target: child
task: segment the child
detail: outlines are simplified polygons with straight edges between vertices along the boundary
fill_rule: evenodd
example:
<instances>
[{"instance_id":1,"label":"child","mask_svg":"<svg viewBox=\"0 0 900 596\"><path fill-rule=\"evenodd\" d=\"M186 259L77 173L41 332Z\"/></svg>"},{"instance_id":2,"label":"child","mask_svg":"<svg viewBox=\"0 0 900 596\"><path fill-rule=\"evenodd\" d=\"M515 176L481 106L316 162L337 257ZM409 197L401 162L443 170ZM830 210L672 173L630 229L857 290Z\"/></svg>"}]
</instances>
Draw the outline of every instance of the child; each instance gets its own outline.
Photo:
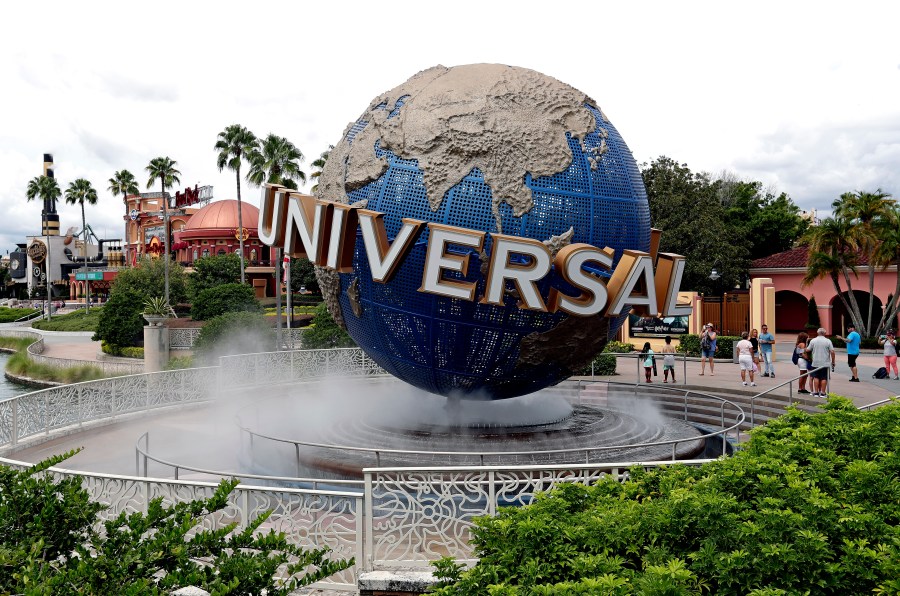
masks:
<instances>
[{"instance_id":1,"label":"child","mask_svg":"<svg viewBox=\"0 0 900 596\"><path fill-rule=\"evenodd\" d=\"M641 354L642 359L645 372L645 379L648 384L652 382L651 378L654 362L654 353L651 348L649 342L645 342Z\"/></svg>"},{"instance_id":2,"label":"child","mask_svg":"<svg viewBox=\"0 0 900 596\"><path fill-rule=\"evenodd\" d=\"M665 345L660 352L664 355L664 383L668 383L668 377L670 370L672 377L672 383L676 383L675 374L675 348L671 344L671 336L665 336Z\"/></svg>"}]
</instances>

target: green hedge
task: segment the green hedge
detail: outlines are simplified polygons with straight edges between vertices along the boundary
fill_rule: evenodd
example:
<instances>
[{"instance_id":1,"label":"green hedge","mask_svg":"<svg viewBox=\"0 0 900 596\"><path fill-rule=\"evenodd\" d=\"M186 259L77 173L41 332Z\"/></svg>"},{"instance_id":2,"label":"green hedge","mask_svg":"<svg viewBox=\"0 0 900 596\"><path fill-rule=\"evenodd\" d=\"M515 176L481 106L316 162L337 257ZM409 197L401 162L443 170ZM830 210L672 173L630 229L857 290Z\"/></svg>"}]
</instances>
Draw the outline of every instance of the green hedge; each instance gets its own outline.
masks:
<instances>
[{"instance_id":1,"label":"green hedge","mask_svg":"<svg viewBox=\"0 0 900 596\"><path fill-rule=\"evenodd\" d=\"M64 315L53 316L51 320L44 320L33 323L32 327L38 329L48 331L96 331L103 311L103 307L92 307L88 313L85 309L80 309L74 312Z\"/></svg>"},{"instance_id":2,"label":"green hedge","mask_svg":"<svg viewBox=\"0 0 900 596\"><path fill-rule=\"evenodd\" d=\"M13 322L21 318L33 316L41 311L36 309L24 308L16 308L0 307L0 323L6 323Z\"/></svg>"},{"instance_id":3,"label":"green hedge","mask_svg":"<svg viewBox=\"0 0 900 596\"><path fill-rule=\"evenodd\" d=\"M861 349L870 349L879 350L883 347L879 345L877 337L872 337L870 338L862 338L860 345ZM829 338L835 348L846 348L846 344L843 340L836 336L834 336Z\"/></svg>"},{"instance_id":4,"label":"green hedge","mask_svg":"<svg viewBox=\"0 0 900 596\"><path fill-rule=\"evenodd\" d=\"M592 363L587 366L580 372L580 376L588 376L592 374L596 376L611 376L616 374L617 362L618 358L610 354L615 353L630 353L635 351L634 345L629 343L624 343L616 341L610 341L604 348L604 350L593 359Z\"/></svg>"},{"instance_id":5,"label":"green hedge","mask_svg":"<svg viewBox=\"0 0 900 596\"><path fill-rule=\"evenodd\" d=\"M701 355L700 340L699 335L693 334L682 334L679 338L679 344L675 350L680 353L685 353L689 356L699 357ZM714 358L732 359L733 355L733 345L742 338L735 336L725 336L719 335L717 338L717 351Z\"/></svg>"},{"instance_id":6,"label":"green hedge","mask_svg":"<svg viewBox=\"0 0 900 596\"><path fill-rule=\"evenodd\" d=\"M500 596L596 594L627 595L785 595L900 594L900 432L900 403L860 412L849 399L834 397L823 405L825 413L811 414L790 408L788 413L754 430L747 445L733 456L695 467L676 465L646 471L636 466L625 483L606 476L590 486L565 482L527 507L505 507L495 516L476 519L470 541L479 559L475 567L465 572L445 558L438 567L439 575L455 583L436 590L440 596Z\"/></svg>"}]
</instances>

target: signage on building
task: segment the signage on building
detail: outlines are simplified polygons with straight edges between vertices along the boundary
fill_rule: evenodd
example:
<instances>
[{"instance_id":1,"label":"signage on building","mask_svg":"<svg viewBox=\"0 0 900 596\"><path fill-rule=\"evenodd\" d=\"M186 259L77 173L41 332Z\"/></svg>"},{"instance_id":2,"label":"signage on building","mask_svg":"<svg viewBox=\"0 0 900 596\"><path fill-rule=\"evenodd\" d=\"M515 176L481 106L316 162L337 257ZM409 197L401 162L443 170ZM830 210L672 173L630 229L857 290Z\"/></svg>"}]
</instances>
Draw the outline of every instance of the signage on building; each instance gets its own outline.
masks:
<instances>
[{"instance_id":1,"label":"signage on building","mask_svg":"<svg viewBox=\"0 0 900 596\"><path fill-rule=\"evenodd\" d=\"M155 237L161 242L165 241L165 225L161 225L155 226L144 227L144 245L150 244L151 240Z\"/></svg>"},{"instance_id":2,"label":"signage on building","mask_svg":"<svg viewBox=\"0 0 900 596\"><path fill-rule=\"evenodd\" d=\"M139 211L136 209L131 209L129 213L129 218L133 221L137 220L139 216Z\"/></svg>"},{"instance_id":3,"label":"signage on building","mask_svg":"<svg viewBox=\"0 0 900 596\"><path fill-rule=\"evenodd\" d=\"M89 271L87 272L76 272L75 280L80 281L86 281L84 280L98 281L103 280L103 271Z\"/></svg>"},{"instance_id":4,"label":"signage on building","mask_svg":"<svg viewBox=\"0 0 900 596\"><path fill-rule=\"evenodd\" d=\"M362 240L374 283L389 284L421 233L428 231L426 254L419 291L484 304L503 305L507 281L516 284L520 297L519 308L548 312L562 311L572 315L616 317L631 310L645 316L673 317L686 316L692 312L691 305L678 305L677 300L685 265L684 256L665 253L653 254L636 250L625 250L614 268L612 248L600 248L584 243L568 244L554 255L541 241L491 232L493 248L487 263L486 283L479 298L477 282L458 280L468 271L471 252L461 254L452 247L465 246L477 255L481 252L488 232L405 218L393 241L388 240L383 213L316 199L276 185L267 184L264 188L259 213L258 237L265 244L284 248L286 255L305 256L314 264L342 273L353 272L354 243ZM578 293L570 296L561 288L551 287L545 299L536 284L552 272ZM608 278L592 274L586 266L608 270Z\"/></svg>"},{"instance_id":5,"label":"signage on building","mask_svg":"<svg viewBox=\"0 0 900 596\"><path fill-rule=\"evenodd\" d=\"M667 317L663 318L655 317L642 317L632 314L629 317L629 335L632 337L660 337L671 336L675 337L683 334L688 333L688 316Z\"/></svg>"},{"instance_id":6,"label":"signage on building","mask_svg":"<svg viewBox=\"0 0 900 596\"><path fill-rule=\"evenodd\" d=\"M33 263L40 263L44 261L47 253L47 248L45 244L39 240L35 240L27 249L27 253Z\"/></svg>"},{"instance_id":7,"label":"signage on building","mask_svg":"<svg viewBox=\"0 0 900 596\"><path fill-rule=\"evenodd\" d=\"M177 191L175 195L174 207L178 208L190 206L200 203L209 202L213 196L213 187L210 185L200 187L196 186L192 189L188 187L181 191Z\"/></svg>"}]
</instances>

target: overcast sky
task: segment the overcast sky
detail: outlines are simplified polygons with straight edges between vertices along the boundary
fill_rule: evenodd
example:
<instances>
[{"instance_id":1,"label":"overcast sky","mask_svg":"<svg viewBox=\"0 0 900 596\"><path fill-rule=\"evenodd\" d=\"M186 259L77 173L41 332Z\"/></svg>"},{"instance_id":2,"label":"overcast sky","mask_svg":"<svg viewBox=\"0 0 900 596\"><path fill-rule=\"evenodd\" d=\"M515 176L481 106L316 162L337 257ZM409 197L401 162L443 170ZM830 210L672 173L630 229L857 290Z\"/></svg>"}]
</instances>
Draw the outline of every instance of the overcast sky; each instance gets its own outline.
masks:
<instances>
[{"instance_id":1,"label":"overcast sky","mask_svg":"<svg viewBox=\"0 0 900 596\"><path fill-rule=\"evenodd\" d=\"M216 135L231 123L243 124L260 136L273 132L292 140L310 161L339 139L346 124L361 114L372 98L429 66L491 62L527 67L555 77L593 97L623 136L640 164L664 154L696 170L717 174L725 170L788 194L803 209L829 210L831 201L845 191L882 189L900 199L900 2L611 2L595 1L315 2L43 2L4 4L0 59L0 251L10 250L27 235L39 233L41 202L24 200L27 181L42 173L42 154L53 153L61 187L82 176L90 180L101 195L97 206L87 208L87 219L100 237L119 238L123 236L123 203L107 191L108 180L117 169L129 169L145 187L149 159L166 155L177 161L183 186L213 184L216 198L235 198L234 173L216 170ZM60 204L61 230L80 225L80 210ZM259 190L244 183L244 198L258 204Z\"/></svg>"}]
</instances>

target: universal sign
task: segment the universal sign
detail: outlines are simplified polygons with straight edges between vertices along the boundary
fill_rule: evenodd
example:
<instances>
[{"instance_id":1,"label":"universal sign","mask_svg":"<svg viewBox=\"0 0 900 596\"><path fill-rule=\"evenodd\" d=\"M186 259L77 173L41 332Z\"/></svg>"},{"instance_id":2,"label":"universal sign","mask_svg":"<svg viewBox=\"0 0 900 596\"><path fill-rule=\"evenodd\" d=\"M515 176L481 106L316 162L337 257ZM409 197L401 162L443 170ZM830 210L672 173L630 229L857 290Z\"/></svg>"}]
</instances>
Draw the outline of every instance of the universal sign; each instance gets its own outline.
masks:
<instances>
[{"instance_id":1,"label":"universal sign","mask_svg":"<svg viewBox=\"0 0 900 596\"><path fill-rule=\"evenodd\" d=\"M617 267L613 268L614 250L581 243L567 245L554 256L541 241L490 232L493 243L484 293L479 303L502 306L507 281L513 283L518 290L520 308L549 312L563 311L574 316L620 316L627 305L637 313L662 317L691 315L691 307L676 303L685 264L684 256L657 252L659 232L654 229L652 253L625 249ZM317 199L278 185L267 184L263 189L258 228L260 240L270 246L283 248L287 255L307 257L314 264L343 273L353 272L352 262L359 228L373 280L379 283L389 283L425 228L429 231L420 292L470 301L476 300L476 282L447 278L448 271L465 275L468 270L471 251L482 252L487 232L406 218L392 243L387 238L383 213ZM552 271L581 293L572 297L552 287L545 303L535 284ZM611 271L608 281L583 269L589 262ZM464 254L451 250L451 245L471 249Z\"/></svg>"}]
</instances>

